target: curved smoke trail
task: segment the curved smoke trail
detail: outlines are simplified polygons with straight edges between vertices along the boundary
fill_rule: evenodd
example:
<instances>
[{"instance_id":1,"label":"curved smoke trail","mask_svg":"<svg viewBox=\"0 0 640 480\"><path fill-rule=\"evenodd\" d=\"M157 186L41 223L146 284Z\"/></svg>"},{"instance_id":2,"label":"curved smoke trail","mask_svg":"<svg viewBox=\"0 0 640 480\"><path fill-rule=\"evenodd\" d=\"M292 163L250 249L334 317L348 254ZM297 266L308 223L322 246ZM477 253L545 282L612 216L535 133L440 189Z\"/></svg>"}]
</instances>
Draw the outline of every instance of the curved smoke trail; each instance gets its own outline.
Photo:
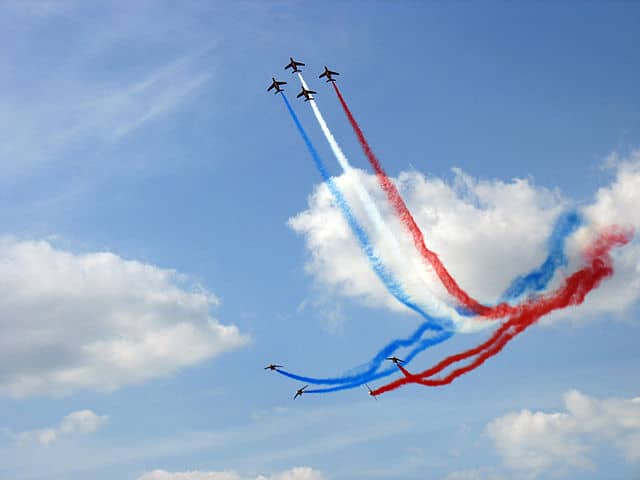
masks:
<instances>
[{"instance_id":1,"label":"curved smoke trail","mask_svg":"<svg viewBox=\"0 0 640 480\"><path fill-rule=\"evenodd\" d=\"M449 383L459 376L477 367L504 348L507 343L543 315L553 310L582 302L589 291L596 287L601 280L613 272L608 252L614 245L622 245L629 240L628 234L616 232L604 236L600 247L594 248L590 259L591 265L571 275L556 293L531 300L516 308L506 303L529 292L538 292L546 287L557 269L567 263L563 242L581 223L575 211L560 217L548 242L549 256L539 268L526 275L516 278L502 296L502 303L494 307L488 307L480 304L463 292L438 259L436 254L426 248L422 235L397 191L382 169L343 100L339 90L334 86L338 95L366 154L376 170L379 180L396 211L410 231L418 249L425 259L430 257L443 283L454 297L472 311L466 314L480 313L492 319L508 314L514 316L494 332L490 339L474 349L449 357L435 367L415 375L400 367L405 377L377 389L374 394L392 390L406 383L418 383L431 386ZM384 347L369 363L366 371L340 377L319 379L297 375L283 371L278 372L295 379L318 384L333 385L328 388L307 390L307 393L321 393L356 387L366 382L384 377L396 371L393 367L377 371L384 358L400 348L415 345L405 360L409 361L422 350L442 341L454 334L442 328L443 319L433 319L412 302L381 262L364 230L357 221L341 193L329 175L287 99L283 93L285 103L331 193L361 245L375 272L395 298L411 309L421 314L426 321L410 337L395 340ZM362 186L356 183L356 192L374 226L391 245L398 248L397 241L382 219L377 207ZM311 100L312 109L337 159L348 175L352 169L327 126L315 102ZM474 356L476 357L471 363L455 370L443 378L433 379L428 378L454 363ZM440 333L430 338L422 338L427 329ZM401 205L394 204L393 190ZM300 82L307 88L303 78L299 73ZM417 240L421 240L423 249L419 246ZM411 227L412 223L419 235Z\"/></svg>"},{"instance_id":2,"label":"curved smoke trail","mask_svg":"<svg viewBox=\"0 0 640 480\"><path fill-rule=\"evenodd\" d=\"M366 139L360 127L348 106L335 82L332 82L334 90L366 156L376 173L380 185L397 214L413 238L414 244L426 263L431 264L443 285L452 296L457 299L460 304L473 312L485 318L500 318L517 312L517 308L504 302L492 307L483 305L471 297L461 288L442 263L437 254L426 247L423 234L400 195L397 189L385 172Z\"/></svg>"},{"instance_id":3,"label":"curved smoke trail","mask_svg":"<svg viewBox=\"0 0 640 480\"><path fill-rule=\"evenodd\" d=\"M566 266L568 262L564 247L565 240L579 228L583 223L580 214L574 210L572 210L561 215L558 219L550 237L547 241L548 257L539 268L525 275L515 278L501 297L501 302L511 302L530 292L539 292L545 289L558 268Z\"/></svg>"},{"instance_id":4,"label":"curved smoke trail","mask_svg":"<svg viewBox=\"0 0 640 480\"><path fill-rule=\"evenodd\" d=\"M417 328L412 335L403 339L397 339L384 346L358 374L333 377L318 378L299 375L282 370L278 372L292 379L322 385L340 385L335 387L321 390L308 390L309 394L334 391L357 387L363 384L392 374L396 371L393 367L377 372L385 358L392 355L399 349L414 346L405 356L405 360L409 362L418 354L431 346L441 342L450 336L449 332L444 332L434 337L422 339L423 335L428 331L433 329L433 319L429 319ZM573 232L579 223L579 217L574 211L559 218L549 240L550 255L542 266L513 283L505 295L510 296L509 291L514 291L520 294L529 289L544 288L553 275L556 267L566 261L564 254L564 241L569 234ZM341 193L329 175L326 168L309 139L287 98L283 95L286 106L303 138L324 180L328 182L328 187L336 199L352 228L355 220ZM367 239L360 244L365 246L365 252L371 252L371 247ZM378 256L373 257L368 253L369 260L375 265L379 262ZM361 227L355 226L354 231L363 231ZM373 268L378 270L381 265Z\"/></svg>"},{"instance_id":5,"label":"curved smoke trail","mask_svg":"<svg viewBox=\"0 0 640 480\"><path fill-rule=\"evenodd\" d=\"M534 323L542 316L555 310L582 303L589 292L598 287L602 280L614 274L610 249L628 244L634 231L613 226L603 232L585 252L585 259L588 265L568 277L554 293L523 305L519 313L499 327L489 339L473 349L448 357L431 368L413 375L405 369L401 368L404 377L374 390L372 394L377 395L394 390L408 383L416 383L426 386L439 386L448 384L460 376L480 366L488 359L500 352L512 339ZM468 364L453 371L441 378L431 379L429 378L455 363L475 356L475 358Z\"/></svg>"}]
</instances>

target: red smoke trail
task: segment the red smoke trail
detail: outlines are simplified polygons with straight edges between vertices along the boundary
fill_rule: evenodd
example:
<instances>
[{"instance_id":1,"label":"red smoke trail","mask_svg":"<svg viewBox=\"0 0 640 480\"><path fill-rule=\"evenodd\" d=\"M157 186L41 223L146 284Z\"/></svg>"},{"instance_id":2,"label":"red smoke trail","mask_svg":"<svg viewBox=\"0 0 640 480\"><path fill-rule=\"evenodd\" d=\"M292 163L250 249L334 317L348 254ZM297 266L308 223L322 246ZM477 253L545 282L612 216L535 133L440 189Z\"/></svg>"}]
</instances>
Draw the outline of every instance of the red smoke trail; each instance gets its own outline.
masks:
<instances>
[{"instance_id":1,"label":"red smoke trail","mask_svg":"<svg viewBox=\"0 0 640 480\"><path fill-rule=\"evenodd\" d=\"M458 377L476 368L503 349L508 342L535 322L542 316L554 310L564 308L568 306L581 304L588 293L599 285L603 279L613 274L612 260L609 253L613 247L624 245L630 241L633 235L632 231L613 226L603 232L594 243L585 250L584 255L588 265L567 278L559 289L554 293L526 303L519 308L519 312L497 330L489 339L478 346L461 353L448 357L433 367L417 374L412 374L404 368L400 367L404 377L374 390L371 394L376 395L393 390L408 383L416 383L427 386L439 386L449 384ZM441 378L428 379L453 364L474 356L477 357L468 364L453 371Z\"/></svg>"},{"instance_id":2,"label":"red smoke trail","mask_svg":"<svg viewBox=\"0 0 640 480\"><path fill-rule=\"evenodd\" d=\"M336 83L332 82L334 89L364 152L376 173L378 180L388 199L399 217L412 236L415 246L425 261L432 265L440 280L450 294L454 297L463 305L479 315L489 318L499 318L516 313L517 308L505 303L490 307L483 305L471 297L461 288L443 265L436 253L426 247L423 235L395 186L386 174L380 163L368 143L362 131L346 103Z\"/></svg>"}]
</instances>

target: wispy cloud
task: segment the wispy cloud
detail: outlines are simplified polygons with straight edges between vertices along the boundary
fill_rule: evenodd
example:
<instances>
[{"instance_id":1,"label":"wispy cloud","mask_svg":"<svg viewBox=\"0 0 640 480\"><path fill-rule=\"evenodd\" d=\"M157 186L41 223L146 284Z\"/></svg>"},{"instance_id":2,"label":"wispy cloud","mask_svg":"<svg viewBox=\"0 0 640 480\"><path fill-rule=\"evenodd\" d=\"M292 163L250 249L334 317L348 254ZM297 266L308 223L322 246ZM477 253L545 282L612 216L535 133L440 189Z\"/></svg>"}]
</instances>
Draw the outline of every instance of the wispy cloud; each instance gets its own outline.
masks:
<instances>
[{"instance_id":1,"label":"wispy cloud","mask_svg":"<svg viewBox=\"0 0 640 480\"><path fill-rule=\"evenodd\" d=\"M378 410L379 404L368 401L329 407L314 407L288 409L270 416L261 416L246 423L225 429L190 432L160 436L141 441L128 440L105 443L101 440L99 445L73 445L64 450L45 449L55 454L56 458L39 456L27 464L17 459L16 448L0 450L0 461L8 472L23 478L48 478L52 475L62 476L72 473L104 470L105 467L143 461L147 464L160 458L177 458L208 449L216 449L216 464L209 465L213 471L241 465L245 472L263 471L271 465L282 465L291 461L308 463L325 454L387 438L393 438L406 433L413 428L408 422L389 419L371 425L371 418ZM328 426L336 423L352 425L350 430L337 432ZM247 450L259 453L247 458ZM37 454L33 449L24 453ZM115 417L111 422L117 424ZM65 462L66 458L73 461Z\"/></svg>"},{"instance_id":2,"label":"wispy cloud","mask_svg":"<svg viewBox=\"0 0 640 480\"><path fill-rule=\"evenodd\" d=\"M150 123L166 118L194 98L194 94L214 78L211 66L202 60L211 49L210 41L203 47L201 42L183 41L180 36L167 37L167 27L162 21L121 12L109 22L88 23L79 11L81 6L43 2L10 2L0 6L0 16L4 12L17 20L23 15L44 16L36 22L21 24L14 35L0 34L0 40L15 45L11 58L0 58L0 69L11 73L0 81L0 180L19 178L56 161L68 161L74 150L80 148L100 149L101 145L119 142ZM71 37L61 39L51 38L51 47L20 40L31 38L43 29L63 22L65 29L71 29ZM145 46L153 42L166 44L164 49L148 48L154 55L144 56ZM64 22L53 12L66 13ZM33 75L34 71L47 72L46 75ZM105 7L104 16L114 15Z\"/></svg>"},{"instance_id":3,"label":"wispy cloud","mask_svg":"<svg viewBox=\"0 0 640 480\"><path fill-rule=\"evenodd\" d=\"M110 140L116 141L140 128L145 124L171 112L183 102L197 89L213 77L210 72L202 72L194 68L195 60L199 55L189 54L149 72L146 76L122 87L113 87L103 95L82 104L78 109L81 117L90 118L94 125L84 125L84 128L96 132Z\"/></svg>"},{"instance_id":4,"label":"wispy cloud","mask_svg":"<svg viewBox=\"0 0 640 480\"><path fill-rule=\"evenodd\" d=\"M18 445L23 446L27 444L37 444L43 446L48 446L63 436L68 436L76 434L84 434L96 431L108 421L108 415L98 415L90 410L79 410L71 413L65 416L58 425L38 429L19 432L15 433L9 430L5 430L15 440Z\"/></svg>"}]
</instances>

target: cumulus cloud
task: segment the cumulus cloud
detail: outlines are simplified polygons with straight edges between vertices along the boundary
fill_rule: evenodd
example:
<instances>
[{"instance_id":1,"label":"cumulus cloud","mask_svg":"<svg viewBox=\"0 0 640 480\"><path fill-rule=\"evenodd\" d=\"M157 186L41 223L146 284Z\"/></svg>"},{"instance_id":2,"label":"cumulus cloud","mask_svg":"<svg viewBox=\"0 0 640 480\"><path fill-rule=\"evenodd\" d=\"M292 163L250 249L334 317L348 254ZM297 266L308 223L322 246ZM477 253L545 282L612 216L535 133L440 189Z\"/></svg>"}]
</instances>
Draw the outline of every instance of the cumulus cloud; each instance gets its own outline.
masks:
<instances>
[{"instance_id":1,"label":"cumulus cloud","mask_svg":"<svg viewBox=\"0 0 640 480\"><path fill-rule=\"evenodd\" d=\"M595 446L600 443L612 444L627 461L634 462L640 459L640 397L629 399L597 399L584 394L576 390L572 390L564 395L565 411L548 413L524 410L497 418L487 425L486 430L496 449L503 459L506 466L514 470L526 473L532 478L545 474L559 473L569 468L594 469L595 465L592 455Z\"/></svg>"},{"instance_id":2,"label":"cumulus cloud","mask_svg":"<svg viewBox=\"0 0 640 480\"><path fill-rule=\"evenodd\" d=\"M547 256L546 241L560 212L575 205L559 192L535 185L527 178L508 181L475 179L455 168L452 182L414 172L403 172L394 181L424 235L428 247L439 254L441 260L465 290L485 303L495 302L515 277L540 265ZM389 294L373 272L326 187L320 184L309 198L308 209L288 220L290 227L304 237L310 255L306 268L318 283L336 295L355 298L370 306L382 306L398 312L407 310ZM391 209L373 174L356 171L351 174L344 174L336 179L360 221L365 225L380 256L414 300L427 305L435 298L442 302L452 302L432 270L424 265L409 236ZM614 182L597 192L593 201L581 209L588 224L574 234L566 244L570 262L565 272L581 267L581 250L599 228L616 223L640 229L640 214L635 206L640 204L640 150L617 164ZM581 318L585 315L606 312L623 312L637 302L640 292L640 245L635 242L615 252L615 277L604 282L598 294L590 296L573 318ZM352 188L356 181L361 181L371 193L397 239L399 249L373 228ZM610 299L615 289L615 303ZM565 313L552 318L567 317Z\"/></svg>"},{"instance_id":3,"label":"cumulus cloud","mask_svg":"<svg viewBox=\"0 0 640 480\"><path fill-rule=\"evenodd\" d=\"M104 252L79 255L58 249L45 241L19 241L9 238L0 238L0 394L16 397L37 394L64 394L80 388L107 391L156 377L170 374L179 369L243 346L248 340L234 325L221 325L209 312L219 301L215 296L197 285L190 285L187 278L173 271L134 261L125 260L115 254Z\"/></svg>"},{"instance_id":4,"label":"cumulus cloud","mask_svg":"<svg viewBox=\"0 0 640 480\"><path fill-rule=\"evenodd\" d=\"M630 225L640 234L640 213L637 207L640 203L640 150L633 153L627 158L618 160L612 167L616 172L615 180L609 185L601 188L596 193L594 201L582 210L588 222L568 242L571 263L569 268L578 268L580 250L585 241L598 229L611 224ZM638 301L640 294L640 242L637 241L627 246L613 251L615 274L589 295L584 304L574 309L555 313L549 318L582 318L604 313L621 314Z\"/></svg>"},{"instance_id":5,"label":"cumulus cloud","mask_svg":"<svg viewBox=\"0 0 640 480\"><path fill-rule=\"evenodd\" d=\"M210 472L197 471L185 472L177 472L173 473L162 470L157 470L143 474L138 480L255 480L323 480L323 476L320 471L307 467L295 467L289 470L269 476L260 475L256 477L241 476L234 471Z\"/></svg>"},{"instance_id":6,"label":"cumulus cloud","mask_svg":"<svg viewBox=\"0 0 640 480\"><path fill-rule=\"evenodd\" d=\"M41 429L13 433L9 432L19 445L31 443L37 443L44 446L48 446L62 436L69 436L75 434L84 434L94 432L108 421L108 416L104 415L98 415L90 410L79 410L71 413L63 418L58 425Z\"/></svg>"}]
</instances>

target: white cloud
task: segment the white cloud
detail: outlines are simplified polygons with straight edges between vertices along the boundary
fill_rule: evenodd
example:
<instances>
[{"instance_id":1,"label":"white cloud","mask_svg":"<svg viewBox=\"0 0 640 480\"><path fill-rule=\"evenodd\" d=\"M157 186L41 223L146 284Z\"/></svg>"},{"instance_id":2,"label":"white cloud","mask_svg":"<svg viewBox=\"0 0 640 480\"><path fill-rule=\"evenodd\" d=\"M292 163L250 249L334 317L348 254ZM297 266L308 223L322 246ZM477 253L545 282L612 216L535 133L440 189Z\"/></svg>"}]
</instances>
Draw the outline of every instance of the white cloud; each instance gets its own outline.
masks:
<instances>
[{"instance_id":1,"label":"white cloud","mask_svg":"<svg viewBox=\"0 0 640 480\"><path fill-rule=\"evenodd\" d=\"M592 203L582 210L588 224L579 230L568 243L571 262L570 268L577 268L580 258L579 252L581 247L596 229L612 224L629 225L640 234L640 212L637 207L640 203L640 150L632 153L628 158L616 161L616 178L611 184L598 190ZM621 314L637 301L640 295L640 242L637 241L621 249L616 249L611 253L614 258L615 274L589 295L583 305L566 312L558 312L550 316L549 320L560 318L580 319L585 317L605 313Z\"/></svg>"},{"instance_id":2,"label":"white cloud","mask_svg":"<svg viewBox=\"0 0 640 480\"><path fill-rule=\"evenodd\" d=\"M234 472L202 472L198 471L182 472L176 472L172 473L162 470L157 470L145 473L137 480L240 480L240 476Z\"/></svg>"},{"instance_id":3,"label":"white cloud","mask_svg":"<svg viewBox=\"0 0 640 480\"><path fill-rule=\"evenodd\" d=\"M270 476L259 476L257 480L321 480L324 478L321 472L313 469L309 467L294 467L293 469L280 473Z\"/></svg>"},{"instance_id":4,"label":"white cloud","mask_svg":"<svg viewBox=\"0 0 640 480\"><path fill-rule=\"evenodd\" d=\"M79 410L71 413L63 418L58 425L41 429L20 432L15 434L10 433L19 445L35 442L46 447L62 436L67 436L75 434L84 434L94 432L108 421L108 416L104 415L98 415L90 410Z\"/></svg>"},{"instance_id":5,"label":"white cloud","mask_svg":"<svg viewBox=\"0 0 640 480\"><path fill-rule=\"evenodd\" d=\"M309 467L295 467L289 470L269 476L260 475L256 477L241 476L237 473L233 471L213 472L194 471L188 472L178 472L172 473L162 470L157 470L143 474L138 480L255 480L321 480L325 477L320 472Z\"/></svg>"},{"instance_id":6,"label":"white cloud","mask_svg":"<svg viewBox=\"0 0 640 480\"><path fill-rule=\"evenodd\" d=\"M210 316L210 308L219 302L215 296L198 286L189 286L186 278L173 271L134 261L125 260L112 253L103 252L78 255L57 249L45 241L19 241L9 238L0 238L0 388L0 394L14 396L67 393L80 388L107 391L132 383L170 374L177 370L242 346L249 340L232 325L226 327Z\"/></svg>"},{"instance_id":7,"label":"white cloud","mask_svg":"<svg viewBox=\"0 0 640 480\"><path fill-rule=\"evenodd\" d=\"M443 263L466 291L484 303L494 303L515 277L539 266L547 255L546 242L557 216L573 204L559 193L534 185L526 179L515 179L510 182L477 180L456 169L452 183L415 172L402 173L394 180L407 205L424 234L427 246L438 254ZM407 310L388 293L373 272L326 187L320 184L309 198L309 208L288 220L292 229L305 237L310 257L306 268L319 284L334 294L358 299L368 305L385 307L399 312ZM351 175L342 175L336 179L360 221L364 224L380 256L415 301L424 305L436 302L447 306L452 299L444 290L431 269L424 266L409 236L392 211L374 176L359 171ZM617 175L613 183L597 192L594 202L582 209L588 224L573 235L567 243L569 267L565 272L579 267L582 261L581 250L599 228L614 222L640 229L640 214L634 206L640 204L640 150L618 165ZM591 295L580 310L560 316L576 318L603 312L623 312L638 301L640 294L640 244L635 242L614 252L615 277L605 281L598 292ZM373 196L384 218L398 238L400 255L371 226L352 188L357 176Z\"/></svg>"},{"instance_id":8,"label":"white cloud","mask_svg":"<svg viewBox=\"0 0 640 480\"><path fill-rule=\"evenodd\" d=\"M507 480L507 477L502 474L497 472L492 469L481 468L477 469L464 470L453 472L446 476L444 480Z\"/></svg>"},{"instance_id":9,"label":"white cloud","mask_svg":"<svg viewBox=\"0 0 640 480\"><path fill-rule=\"evenodd\" d=\"M640 397L629 399L610 398L602 400L588 396L573 389L564 395L564 400L566 411L549 413L524 410L497 418L487 425L486 431L507 467L527 474L532 478L547 473L558 473L569 468L592 469L596 466L591 454L598 443L613 445L627 461L634 462L640 459Z\"/></svg>"}]
</instances>

